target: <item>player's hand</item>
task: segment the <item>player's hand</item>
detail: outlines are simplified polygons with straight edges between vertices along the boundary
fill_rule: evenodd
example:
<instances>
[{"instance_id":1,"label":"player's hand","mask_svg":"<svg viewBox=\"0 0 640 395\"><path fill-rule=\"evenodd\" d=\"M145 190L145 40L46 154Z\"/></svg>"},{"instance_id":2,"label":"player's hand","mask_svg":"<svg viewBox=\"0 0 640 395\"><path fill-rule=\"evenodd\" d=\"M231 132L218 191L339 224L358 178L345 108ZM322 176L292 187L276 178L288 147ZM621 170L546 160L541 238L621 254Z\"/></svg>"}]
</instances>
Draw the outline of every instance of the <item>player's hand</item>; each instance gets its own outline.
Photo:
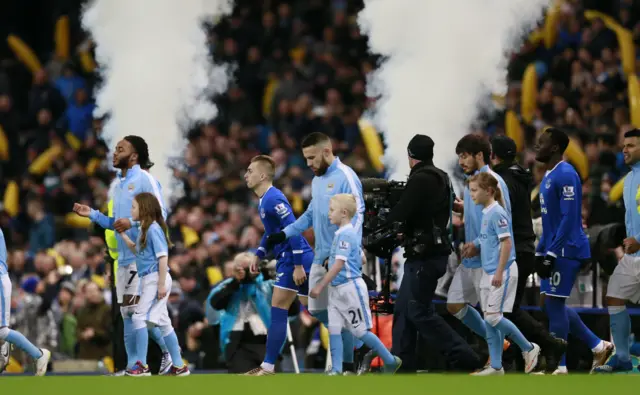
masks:
<instances>
[{"instance_id":1,"label":"player's hand","mask_svg":"<svg viewBox=\"0 0 640 395\"><path fill-rule=\"evenodd\" d=\"M131 228L131 222L126 218L120 218L114 222L114 230L120 233L124 232Z\"/></svg>"},{"instance_id":2,"label":"player's hand","mask_svg":"<svg viewBox=\"0 0 640 395\"><path fill-rule=\"evenodd\" d=\"M457 197L456 197L453 203L453 211L457 213L463 213L464 211L464 201Z\"/></svg>"},{"instance_id":3,"label":"player's hand","mask_svg":"<svg viewBox=\"0 0 640 395\"><path fill-rule=\"evenodd\" d=\"M633 254L639 251L640 249L640 243L633 237L629 237L625 239L624 239L623 243L624 249L627 254Z\"/></svg>"},{"instance_id":4,"label":"player's hand","mask_svg":"<svg viewBox=\"0 0 640 395\"><path fill-rule=\"evenodd\" d=\"M502 285L503 281L503 272L496 272L493 276L492 282L492 286L496 287L500 287Z\"/></svg>"},{"instance_id":5,"label":"player's hand","mask_svg":"<svg viewBox=\"0 0 640 395\"><path fill-rule=\"evenodd\" d=\"M89 217L91 212L91 208L89 206L80 204L78 203L74 203L73 210L77 215L84 217Z\"/></svg>"},{"instance_id":6,"label":"player's hand","mask_svg":"<svg viewBox=\"0 0 640 395\"><path fill-rule=\"evenodd\" d=\"M286 234L283 232L279 232L269 235L267 238L267 245L270 247L277 245L285 241L286 239Z\"/></svg>"},{"instance_id":7,"label":"player's hand","mask_svg":"<svg viewBox=\"0 0 640 395\"><path fill-rule=\"evenodd\" d=\"M318 284L310 291L309 295L310 297L315 299L316 298L322 293L323 289L323 287L319 284Z\"/></svg>"},{"instance_id":8,"label":"player's hand","mask_svg":"<svg viewBox=\"0 0 640 395\"><path fill-rule=\"evenodd\" d=\"M165 284L160 285L159 283L158 288L157 299L160 300L162 300L167 294L167 289Z\"/></svg>"},{"instance_id":9,"label":"player's hand","mask_svg":"<svg viewBox=\"0 0 640 395\"><path fill-rule=\"evenodd\" d=\"M307 278L306 274L302 265L296 265L294 268L293 275L294 283L298 286L302 285L305 282Z\"/></svg>"},{"instance_id":10,"label":"player's hand","mask_svg":"<svg viewBox=\"0 0 640 395\"><path fill-rule=\"evenodd\" d=\"M544 256L538 256L536 259L536 271L539 277L543 279L547 279L547 278L551 277L552 272L555 264L556 258L548 254Z\"/></svg>"},{"instance_id":11,"label":"player's hand","mask_svg":"<svg viewBox=\"0 0 640 395\"><path fill-rule=\"evenodd\" d=\"M469 258L477 256L479 252L476 246L471 242L467 243L465 243L462 248L462 257L465 258Z\"/></svg>"}]
</instances>

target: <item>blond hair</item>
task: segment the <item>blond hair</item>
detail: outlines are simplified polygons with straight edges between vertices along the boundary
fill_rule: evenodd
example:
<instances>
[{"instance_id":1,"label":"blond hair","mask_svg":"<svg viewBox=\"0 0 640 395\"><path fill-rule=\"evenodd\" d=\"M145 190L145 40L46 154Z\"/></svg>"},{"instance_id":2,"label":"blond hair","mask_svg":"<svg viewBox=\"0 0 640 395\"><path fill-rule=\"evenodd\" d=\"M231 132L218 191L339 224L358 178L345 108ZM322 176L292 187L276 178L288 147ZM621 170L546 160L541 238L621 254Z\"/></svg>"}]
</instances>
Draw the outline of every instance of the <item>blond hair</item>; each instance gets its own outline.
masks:
<instances>
[{"instance_id":1,"label":"blond hair","mask_svg":"<svg viewBox=\"0 0 640 395\"><path fill-rule=\"evenodd\" d=\"M237 254L236 254L233 259L234 264L240 263L241 262L251 262L255 259L255 255L252 254L248 252L242 252Z\"/></svg>"},{"instance_id":2,"label":"blond hair","mask_svg":"<svg viewBox=\"0 0 640 395\"><path fill-rule=\"evenodd\" d=\"M356 215L357 207L355 196L351 194L347 194L343 193L344 194L338 194L334 195L331 199L332 202L337 205L338 209L342 209L346 210L348 218L352 218Z\"/></svg>"}]
</instances>

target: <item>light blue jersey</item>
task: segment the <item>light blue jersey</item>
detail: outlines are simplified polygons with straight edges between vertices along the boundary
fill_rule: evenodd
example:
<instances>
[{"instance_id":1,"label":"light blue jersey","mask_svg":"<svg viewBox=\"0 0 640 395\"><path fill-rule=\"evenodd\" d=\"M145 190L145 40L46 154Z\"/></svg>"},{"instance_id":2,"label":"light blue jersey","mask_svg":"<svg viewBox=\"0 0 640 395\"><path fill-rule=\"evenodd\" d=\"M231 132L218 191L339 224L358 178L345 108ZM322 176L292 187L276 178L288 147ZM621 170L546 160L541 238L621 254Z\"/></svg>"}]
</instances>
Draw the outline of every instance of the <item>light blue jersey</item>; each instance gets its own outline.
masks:
<instances>
[{"instance_id":1,"label":"light blue jersey","mask_svg":"<svg viewBox=\"0 0 640 395\"><path fill-rule=\"evenodd\" d=\"M483 214L483 205L474 203L471 196L468 183L464 190L464 218L465 242L474 242L477 248L481 246L476 242L480 234ZM478 170L473 175L484 172L488 172L498 181L498 185L501 191L503 199L503 203L510 220L511 216L511 207L508 188L501 176L491 170L487 164ZM475 256L470 258L464 258L461 263L468 268L481 268L482 264L480 256Z\"/></svg>"},{"instance_id":2,"label":"light blue jersey","mask_svg":"<svg viewBox=\"0 0 640 395\"><path fill-rule=\"evenodd\" d=\"M166 219L167 212L162 195L162 188L158 181L148 172L141 169L139 165L136 165L127 171L125 178L118 175L117 181L113 188L113 217L109 217L96 210L92 209L89 217L91 221L106 229L114 230L113 225L116 220L122 218L126 218L130 219L132 202L136 195L145 192L154 194L158 200L162 209L164 219ZM118 251L118 265L124 267L128 266L136 260L135 255L130 251L120 235L116 231L115 236L117 241ZM132 228L125 233L133 240L137 240L138 236L138 229L132 220Z\"/></svg>"},{"instance_id":3,"label":"light blue jersey","mask_svg":"<svg viewBox=\"0 0 640 395\"><path fill-rule=\"evenodd\" d=\"M312 183L312 199L307 209L294 223L287 226L284 230L287 238L300 235L309 228L313 227L315 240L313 264L323 264L325 260L329 258L334 235L338 227L330 223L328 215L330 199L337 194L346 193L355 195L357 210L352 222L354 230L360 239L362 238L362 230L364 211L364 202L362 196L362 185L358 177L350 167L344 164L336 157L324 175L314 177Z\"/></svg>"},{"instance_id":4,"label":"light blue jersey","mask_svg":"<svg viewBox=\"0 0 640 395\"><path fill-rule=\"evenodd\" d=\"M515 251L511 228L511 219L503 207L498 202L494 202L493 204L483 210L483 214L480 235L478 239L480 246L480 254L483 270L489 274L494 274L499 264L501 244L501 240L507 238L511 238L511 251L505 269L508 269L515 260Z\"/></svg>"},{"instance_id":5,"label":"light blue jersey","mask_svg":"<svg viewBox=\"0 0 640 395\"><path fill-rule=\"evenodd\" d=\"M158 262L159 258L168 256L168 245L166 237L161 227L157 222L153 222L149 227L147 231L147 236L145 248L140 251L140 238L141 232L139 231L139 236L136 245L138 252L136 260L138 275L141 278L151 273L158 272L159 267Z\"/></svg>"},{"instance_id":6,"label":"light blue jersey","mask_svg":"<svg viewBox=\"0 0 640 395\"><path fill-rule=\"evenodd\" d=\"M0 228L0 276L8 274L7 251L5 239L3 231Z\"/></svg>"},{"instance_id":7,"label":"light blue jersey","mask_svg":"<svg viewBox=\"0 0 640 395\"><path fill-rule=\"evenodd\" d=\"M331 286L338 286L361 277L362 277L361 237L356 231L351 223L341 227L335 232L335 236L331 246L328 268L331 269L337 259L343 260L345 263L342 269L335 278L331 282Z\"/></svg>"},{"instance_id":8,"label":"light blue jersey","mask_svg":"<svg viewBox=\"0 0 640 395\"><path fill-rule=\"evenodd\" d=\"M627 174L624 180L623 196L625 208L625 224L627 237L633 237L640 242L640 162L635 164L631 168L631 172ZM640 256L640 251L630 255L637 257Z\"/></svg>"}]
</instances>

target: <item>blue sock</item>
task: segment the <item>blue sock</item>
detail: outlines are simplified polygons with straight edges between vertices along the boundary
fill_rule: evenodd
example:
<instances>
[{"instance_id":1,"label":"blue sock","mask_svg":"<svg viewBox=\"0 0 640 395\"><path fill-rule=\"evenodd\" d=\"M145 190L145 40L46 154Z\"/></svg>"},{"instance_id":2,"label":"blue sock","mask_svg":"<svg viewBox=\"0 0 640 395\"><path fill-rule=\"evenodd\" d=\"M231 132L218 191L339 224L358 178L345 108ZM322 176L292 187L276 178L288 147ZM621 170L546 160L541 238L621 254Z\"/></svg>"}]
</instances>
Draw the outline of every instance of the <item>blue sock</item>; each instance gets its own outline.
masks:
<instances>
[{"instance_id":1,"label":"blue sock","mask_svg":"<svg viewBox=\"0 0 640 395\"><path fill-rule=\"evenodd\" d=\"M631 325L630 316L625 306L609 306L610 320L610 326L613 339L616 350L614 350L620 361L628 361L630 357L630 333Z\"/></svg>"},{"instance_id":2,"label":"blue sock","mask_svg":"<svg viewBox=\"0 0 640 395\"><path fill-rule=\"evenodd\" d=\"M149 330L149 335L153 340L160 348L163 354L168 352L168 349L160 331L159 327L155 326L153 328Z\"/></svg>"},{"instance_id":3,"label":"blue sock","mask_svg":"<svg viewBox=\"0 0 640 395\"><path fill-rule=\"evenodd\" d=\"M40 358L42 356L42 352L39 348L34 345L23 335L21 333L14 330L9 330L9 333L6 338L5 341L14 345L23 351L35 360Z\"/></svg>"},{"instance_id":4,"label":"blue sock","mask_svg":"<svg viewBox=\"0 0 640 395\"><path fill-rule=\"evenodd\" d=\"M341 335L343 344L343 363L353 364L354 360L354 337L352 333L347 330L343 330Z\"/></svg>"},{"instance_id":5,"label":"blue sock","mask_svg":"<svg viewBox=\"0 0 640 395\"><path fill-rule=\"evenodd\" d=\"M170 353L172 360L173 366L180 368L184 366L184 365L180 351L180 347L175 331L172 330L171 333L164 337L165 342L169 353Z\"/></svg>"},{"instance_id":6,"label":"blue sock","mask_svg":"<svg viewBox=\"0 0 640 395\"><path fill-rule=\"evenodd\" d=\"M266 352L264 362L270 364L275 364L281 351L283 345L286 339L288 314L288 310L283 309L276 307L271 307L271 321L268 332L266 347Z\"/></svg>"},{"instance_id":7,"label":"blue sock","mask_svg":"<svg viewBox=\"0 0 640 395\"><path fill-rule=\"evenodd\" d=\"M527 352L532 350L533 346L524 336L521 332L511 321L504 317L503 317L495 327L505 336L514 341L523 352Z\"/></svg>"},{"instance_id":8,"label":"blue sock","mask_svg":"<svg viewBox=\"0 0 640 395\"><path fill-rule=\"evenodd\" d=\"M601 339L592 332L584 323L576 311L571 308L566 307L569 323L570 333L576 336L580 339L592 350L600 344Z\"/></svg>"},{"instance_id":9,"label":"blue sock","mask_svg":"<svg viewBox=\"0 0 640 395\"><path fill-rule=\"evenodd\" d=\"M549 332L556 337L567 340L569 331L569 318L565 304L566 300L564 298L550 297L545 298L545 308L549 321ZM563 354L557 366L566 367L566 354Z\"/></svg>"},{"instance_id":10,"label":"blue sock","mask_svg":"<svg viewBox=\"0 0 640 395\"><path fill-rule=\"evenodd\" d=\"M330 344L330 348L332 363L332 372L342 373L343 355L343 349L342 338L341 334L330 334L329 338Z\"/></svg>"},{"instance_id":11,"label":"blue sock","mask_svg":"<svg viewBox=\"0 0 640 395\"><path fill-rule=\"evenodd\" d=\"M385 365L395 364L395 359L393 356L377 336L369 331L359 339L370 348L374 350L377 355L382 359Z\"/></svg>"},{"instance_id":12,"label":"blue sock","mask_svg":"<svg viewBox=\"0 0 640 395\"><path fill-rule=\"evenodd\" d=\"M127 355L127 369L132 368L137 361L136 351L135 344L135 338L132 317L123 317L124 327L124 342L125 348Z\"/></svg>"},{"instance_id":13,"label":"blue sock","mask_svg":"<svg viewBox=\"0 0 640 395\"><path fill-rule=\"evenodd\" d=\"M485 339L487 335L485 322L478 311L474 308L469 306L465 306L466 312L461 320L465 325L475 333Z\"/></svg>"},{"instance_id":14,"label":"blue sock","mask_svg":"<svg viewBox=\"0 0 640 395\"><path fill-rule=\"evenodd\" d=\"M490 359L491 359L490 363L491 367L497 370L502 369L502 355L503 351L504 337L500 331L496 328L485 322L486 340L489 349Z\"/></svg>"},{"instance_id":15,"label":"blue sock","mask_svg":"<svg viewBox=\"0 0 640 395\"><path fill-rule=\"evenodd\" d=\"M311 313L313 317L314 317L320 321L327 329L328 327L328 311L326 310L322 310L320 311L316 311Z\"/></svg>"},{"instance_id":16,"label":"blue sock","mask_svg":"<svg viewBox=\"0 0 640 395\"><path fill-rule=\"evenodd\" d=\"M149 339L148 329L144 326L143 328L135 329L134 333L135 335L135 346L137 358L144 366L147 366L148 338Z\"/></svg>"}]
</instances>

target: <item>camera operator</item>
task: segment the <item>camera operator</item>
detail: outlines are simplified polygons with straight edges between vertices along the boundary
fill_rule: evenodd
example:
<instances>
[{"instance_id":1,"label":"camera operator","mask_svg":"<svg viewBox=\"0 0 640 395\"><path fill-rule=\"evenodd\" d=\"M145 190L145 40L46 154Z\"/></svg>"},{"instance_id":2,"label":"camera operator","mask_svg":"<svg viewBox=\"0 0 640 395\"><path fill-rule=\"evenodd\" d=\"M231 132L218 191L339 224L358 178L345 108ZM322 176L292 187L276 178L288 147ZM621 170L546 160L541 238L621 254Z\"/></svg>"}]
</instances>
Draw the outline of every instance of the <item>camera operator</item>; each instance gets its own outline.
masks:
<instances>
[{"instance_id":1,"label":"camera operator","mask_svg":"<svg viewBox=\"0 0 640 395\"><path fill-rule=\"evenodd\" d=\"M446 323L442 317L434 312L432 301L439 278L444 275L452 247L448 227L452 212L453 190L448 175L433 165L434 141L426 135L414 135L408 146L408 157L411 170L405 189L398 203L389 213L387 224L401 222L405 224L404 233L405 262L403 279L396 299L392 334L393 340L392 353L399 356L403 361L402 372L416 372L416 343L418 333L426 339L428 345L440 351L446 358L453 369L473 371L482 367L482 363L466 342Z\"/></svg>"},{"instance_id":2,"label":"camera operator","mask_svg":"<svg viewBox=\"0 0 640 395\"><path fill-rule=\"evenodd\" d=\"M233 276L226 279L212 289L206 302L213 308L215 314L212 314L210 325L220 325L220 347L226 361L229 373L244 373L261 366L266 350L267 328L271 320L271 298L273 290L273 281L266 279L263 273L254 274L249 271L250 266L255 260L255 255L248 253L241 253L235 256L233 263Z\"/></svg>"},{"instance_id":3,"label":"camera operator","mask_svg":"<svg viewBox=\"0 0 640 395\"><path fill-rule=\"evenodd\" d=\"M496 136L491 140L492 152L491 156L492 170L502 177L507 186L511 205L512 225L515 244L516 258L519 273L516 296L512 312L504 314L508 319L512 320L528 339L540 345L546 354L547 358L551 357L557 361L566 349L566 342L551 335L544 326L527 312L521 309L520 306L529 276L535 269L535 235L531 218L531 202L530 197L533 184L533 178L530 172L519 165L515 160L517 149L515 142L507 136ZM524 365L524 361L518 357L517 363Z\"/></svg>"}]
</instances>

